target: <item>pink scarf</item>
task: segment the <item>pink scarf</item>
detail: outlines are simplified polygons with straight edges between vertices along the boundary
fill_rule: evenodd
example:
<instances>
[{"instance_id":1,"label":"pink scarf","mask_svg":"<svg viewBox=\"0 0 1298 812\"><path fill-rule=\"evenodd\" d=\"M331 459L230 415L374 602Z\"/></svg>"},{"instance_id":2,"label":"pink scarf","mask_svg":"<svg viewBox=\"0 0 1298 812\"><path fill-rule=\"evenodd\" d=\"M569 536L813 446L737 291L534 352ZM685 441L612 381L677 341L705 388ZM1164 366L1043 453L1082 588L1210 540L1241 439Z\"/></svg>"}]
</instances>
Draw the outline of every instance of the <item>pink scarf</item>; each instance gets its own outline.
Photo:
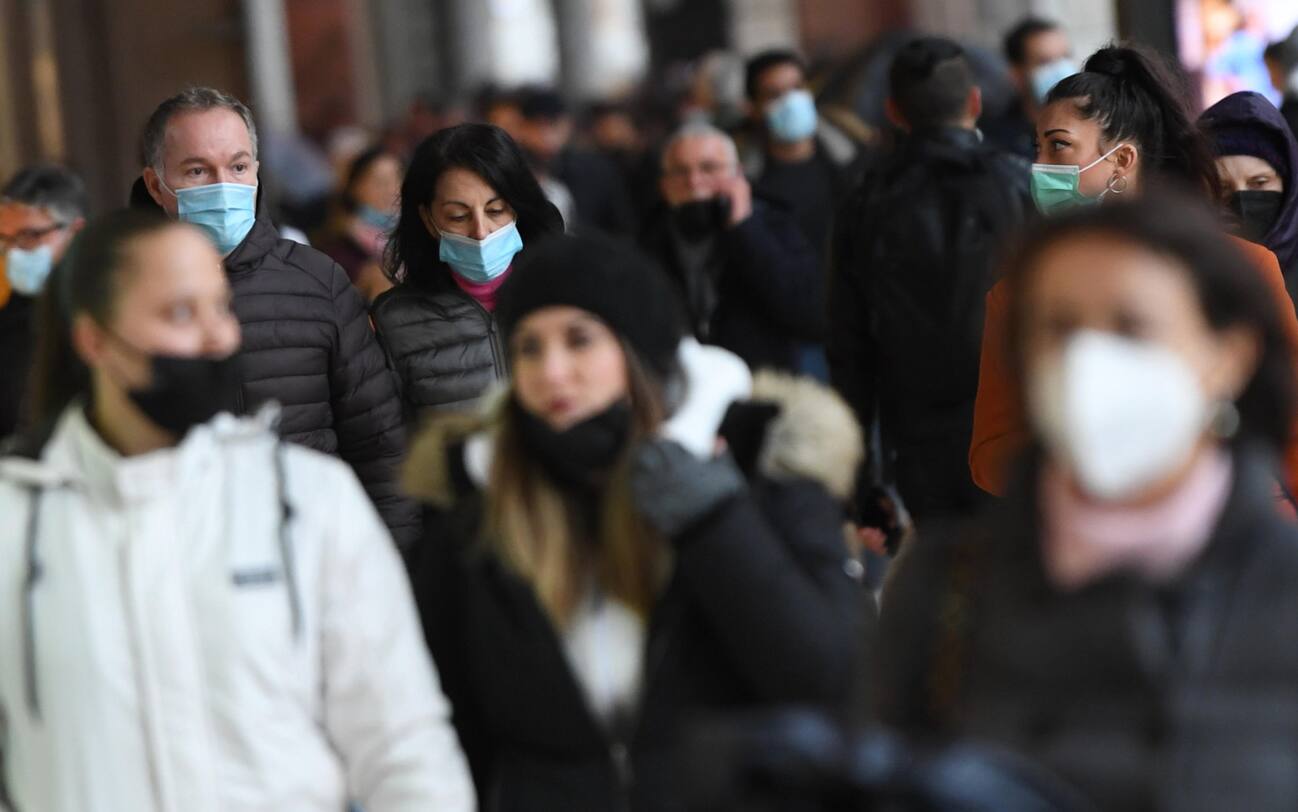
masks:
<instances>
[{"instance_id":1,"label":"pink scarf","mask_svg":"<svg viewBox=\"0 0 1298 812\"><path fill-rule=\"evenodd\" d=\"M1043 516L1043 560L1048 579L1059 589L1074 590L1115 571L1133 571L1155 582L1167 581L1182 572L1205 548L1229 495L1232 481L1232 462L1227 452L1219 449L1203 454L1178 489L1155 504L1139 507L1113 506L1087 501L1076 492L1065 475L1050 465L1042 473L1040 500Z\"/></svg>"},{"instance_id":2,"label":"pink scarf","mask_svg":"<svg viewBox=\"0 0 1298 812\"><path fill-rule=\"evenodd\" d=\"M468 281L452 270L451 275L461 290L473 298L485 309L489 312L494 312L496 305L496 296L498 291L512 272L512 265L496 279L481 284Z\"/></svg>"}]
</instances>

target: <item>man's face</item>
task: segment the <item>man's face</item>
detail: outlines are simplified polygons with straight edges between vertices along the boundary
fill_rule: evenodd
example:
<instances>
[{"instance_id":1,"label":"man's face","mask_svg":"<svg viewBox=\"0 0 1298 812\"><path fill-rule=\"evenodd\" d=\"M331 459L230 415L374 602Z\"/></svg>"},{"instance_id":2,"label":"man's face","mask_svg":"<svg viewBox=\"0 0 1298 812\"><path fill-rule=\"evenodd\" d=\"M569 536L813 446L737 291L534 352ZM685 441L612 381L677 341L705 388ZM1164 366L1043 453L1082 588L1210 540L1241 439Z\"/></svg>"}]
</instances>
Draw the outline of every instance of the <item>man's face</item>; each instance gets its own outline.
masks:
<instances>
[{"instance_id":1,"label":"man's face","mask_svg":"<svg viewBox=\"0 0 1298 812\"><path fill-rule=\"evenodd\" d=\"M688 137L678 140L664 156L661 189L664 199L672 208L692 201L710 199L721 194L738 171L726 142L718 136L702 135Z\"/></svg>"},{"instance_id":2,"label":"man's face","mask_svg":"<svg viewBox=\"0 0 1298 812\"><path fill-rule=\"evenodd\" d=\"M254 155L249 132L241 117L232 110L222 108L181 113L172 117L167 126L163 149L161 174L153 167L144 168L144 179L151 196L171 217L177 217L177 199L174 193L180 189L219 183L235 183L256 186L259 164Z\"/></svg>"},{"instance_id":3,"label":"man's face","mask_svg":"<svg viewBox=\"0 0 1298 812\"><path fill-rule=\"evenodd\" d=\"M71 221L61 220L47 208L32 206L16 202L2 202L0 206L0 254L6 253L9 249L15 247L28 252L46 246L50 246L53 261L57 263L62 257L75 232L85 223L83 217Z\"/></svg>"},{"instance_id":4,"label":"man's face","mask_svg":"<svg viewBox=\"0 0 1298 812\"><path fill-rule=\"evenodd\" d=\"M519 144L536 158L547 163L554 160L568 144L572 133L572 121L566 115L555 118L540 117L522 120L519 125L517 140Z\"/></svg>"},{"instance_id":5,"label":"man's face","mask_svg":"<svg viewBox=\"0 0 1298 812\"><path fill-rule=\"evenodd\" d=\"M1022 65L1012 66L1012 76L1021 94L1028 95L1031 91L1030 79L1033 71L1040 67L1062 59L1071 57L1072 51L1070 43L1063 29L1050 29L1035 34L1027 38L1024 44L1024 57Z\"/></svg>"},{"instance_id":6,"label":"man's face","mask_svg":"<svg viewBox=\"0 0 1298 812\"><path fill-rule=\"evenodd\" d=\"M757 120L763 120L764 112L769 105L791 91L806 88L806 78L801 68L796 63L786 62L769 67L759 75L755 83L752 114Z\"/></svg>"}]
</instances>

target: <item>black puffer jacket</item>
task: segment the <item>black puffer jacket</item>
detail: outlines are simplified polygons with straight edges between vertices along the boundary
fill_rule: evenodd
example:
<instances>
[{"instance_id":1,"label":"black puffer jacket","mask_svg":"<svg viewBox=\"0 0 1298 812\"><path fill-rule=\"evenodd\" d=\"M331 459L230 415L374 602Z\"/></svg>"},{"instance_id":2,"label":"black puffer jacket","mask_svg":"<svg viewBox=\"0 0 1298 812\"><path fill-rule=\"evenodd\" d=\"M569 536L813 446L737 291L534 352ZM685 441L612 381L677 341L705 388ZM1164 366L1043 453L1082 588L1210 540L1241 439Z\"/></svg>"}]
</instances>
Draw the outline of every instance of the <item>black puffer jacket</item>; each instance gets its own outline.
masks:
<instances>
[{"instance_id":1,"label":"black puffer jacket","mask_svg":"<svg viewBox=\"0 0 1298 812\"><path fill-rule=\"evenodd\" d=\"M1026 476L1010 501L958 539L919 538L883 599L880 708L885 719L911 733L966 737L1004 745L1036 759L1069 780L1104 810L1277 810L1298 808L1298 589L1298 530L1278 513L1274 499L1275 460L1256 449L1234 453L1234 484L1207 548L1180 578L1161 588L1131 576L1113 573L1069 593L1054 588L1043 570L1036 476Z\"/></svg>"},{"instance_id":2,"label":"black puffer jacket","mask_svg":"<svg viewBox=\"0 0 1298 812\"><path fill-rule=\"evenodd\" d=\"M0 307L0 441L17 431L23 415L35 345L36 299L13 291L6 304Z\"/></svg>"},{"instance_id":3,"label":"black puffer jacket","mask_svg":"<svg viewBox=\"0 0 1298 812\"><path fill-rule=\"evenodd\" d=\"M379 341L399 379L404 412L408 422L427 410L466 411L492 383L504 377L506 365L494 317L444 275L428 274L432 280L417 275L379 296L372 305L371 313Z\"/></svg>"},{"instance_id":4,"label":"black puffer jacket","mask_svg":"<svg viewBox=\"0 0 1298 812\"><path fill-rule=\"evenodd\" d=\"M754 399L780 404L762 447L748 493L732 497L673 540L674 570L646 625L646 651L638 707L625 724L604 725L592 711L564 651L563 634L543 610L532 587L481 546L479 532L485 509L485 496L466 467L463 440L447 419L417 440L406 472L412 493L449 508L429 511L424 549L415 583L426 634L453 711L453 719L475 776L483 809L647 812L681 808L680 739L692 723L721 714L737 714L788 705L807 705L841 711L859 696L861 658L874 630L874 611L842 539L842 507L829 490L846 493L859 455L859 440L845 406L822 412L824 396L785 381L766 388L759 383Z\"/></svg>"},{"instance_id":5,"label":"black puffer jacket","mask_svg":"<svg viewBox=\"0 0 1298 812\"><path fill-rule=\"evenodd\" d=\"M351 465L400 546L405 546L418 532L418 513L413 503L402 497L395 477L404 449L404 429L394 380L370 327L362 298L339 265L314 249L280 238L274 225L260 217L242 244L226 258L225 264L234 296L233 307L242 328L242 343L238 359L241 378L240 406L247 412L272 399L282 406L280 429L286 439L342 458Z\"/></svg>"}]
</instances>

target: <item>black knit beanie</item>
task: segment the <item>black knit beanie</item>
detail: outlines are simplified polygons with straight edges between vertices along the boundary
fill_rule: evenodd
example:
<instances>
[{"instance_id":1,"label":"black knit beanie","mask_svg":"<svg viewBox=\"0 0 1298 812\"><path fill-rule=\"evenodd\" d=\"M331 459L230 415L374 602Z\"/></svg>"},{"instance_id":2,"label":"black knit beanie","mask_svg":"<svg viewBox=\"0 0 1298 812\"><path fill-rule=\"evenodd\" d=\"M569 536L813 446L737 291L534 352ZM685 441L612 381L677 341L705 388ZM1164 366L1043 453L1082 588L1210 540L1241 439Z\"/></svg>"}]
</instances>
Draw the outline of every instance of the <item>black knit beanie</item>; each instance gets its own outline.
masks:
<instances>
[{"instance_id":1,"label":"black knit beanie","mask_svg":"<svg viewBox=\"0 0 1298 812\"><path fill-rule=\"evenodd\" d=\"M548 306L573 306L596 315L631 346L652 371L665 378L675 367L676 350L682 335L683 323L675 293L662 271L635 250L606 238L564 235L550 238L531 249L501 288L495 313L507 346L517 325L530 313Z\"/></svg>"},{"instance_id":2,"label":"black knit beanie","mask_svg":"<svg viewBox=\"0 0 1298 812\"><path fill-rule=\"evenodd\" d=\"M1242 155L1255 157L1267 162L1281 178L1288 178L1291 170L1287 156L1288 146L1277 133L1262 126L1254 126L1239 122L1229 122L1210 126L1208 132L1213 141L1217 156Z\"/></svg>"}]
</instances>

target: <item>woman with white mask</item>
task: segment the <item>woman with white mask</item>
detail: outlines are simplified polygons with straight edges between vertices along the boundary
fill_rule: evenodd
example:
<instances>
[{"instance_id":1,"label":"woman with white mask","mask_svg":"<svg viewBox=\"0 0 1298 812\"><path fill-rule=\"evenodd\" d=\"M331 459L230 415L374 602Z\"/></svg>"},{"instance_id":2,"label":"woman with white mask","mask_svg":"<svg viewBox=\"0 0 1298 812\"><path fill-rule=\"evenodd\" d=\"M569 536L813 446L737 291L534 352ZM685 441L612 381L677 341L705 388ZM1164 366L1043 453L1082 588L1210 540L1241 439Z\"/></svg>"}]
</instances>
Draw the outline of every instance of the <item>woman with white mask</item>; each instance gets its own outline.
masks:
<instances>
[{"instance_id":1,"label":"woman with white mask","mask_svg":"<svg viewBox=\"0 0 1298 812\"><path fill-rule=\"evenodd\" d=\"M339 460L282 441L274 430L274 406L248 419L230 415L236 381L230 365L241 337L218 252L198 229L148 212L121 211L92 222L79 234L45 287L34 381L35 429L0 456L0 809L27 812L214 812L218 810L339 812L353 800L370 812L474 809L473 789L435 672L421 643L409 587L391 538L351 470Z\"/></svg>"},{"instance_id":2,"label":"woman with white mask","mask_svg":"<svg viewBox=\"0 0 1298 812\"><path fill-rule=\"evenodd\" d=\"M997 511L954 539L919 539L883 600L882 717L910 732L988 741L1034 757L1105 809L1277 809L1298 806L1298 546L1298 530L1277 511L1273 495L1279 450L1290 440L1295 398L1293 363L1274 298L1257 275L1237 271L1245 259L1208 213L1174 199L1147 197L1141 205L1122 203L1065 214L1031 235L1005 276L1013 304L1008 327L1022 386L1018 396L1035 438L1028 464Z\"/></svg>"}]
</instances>

